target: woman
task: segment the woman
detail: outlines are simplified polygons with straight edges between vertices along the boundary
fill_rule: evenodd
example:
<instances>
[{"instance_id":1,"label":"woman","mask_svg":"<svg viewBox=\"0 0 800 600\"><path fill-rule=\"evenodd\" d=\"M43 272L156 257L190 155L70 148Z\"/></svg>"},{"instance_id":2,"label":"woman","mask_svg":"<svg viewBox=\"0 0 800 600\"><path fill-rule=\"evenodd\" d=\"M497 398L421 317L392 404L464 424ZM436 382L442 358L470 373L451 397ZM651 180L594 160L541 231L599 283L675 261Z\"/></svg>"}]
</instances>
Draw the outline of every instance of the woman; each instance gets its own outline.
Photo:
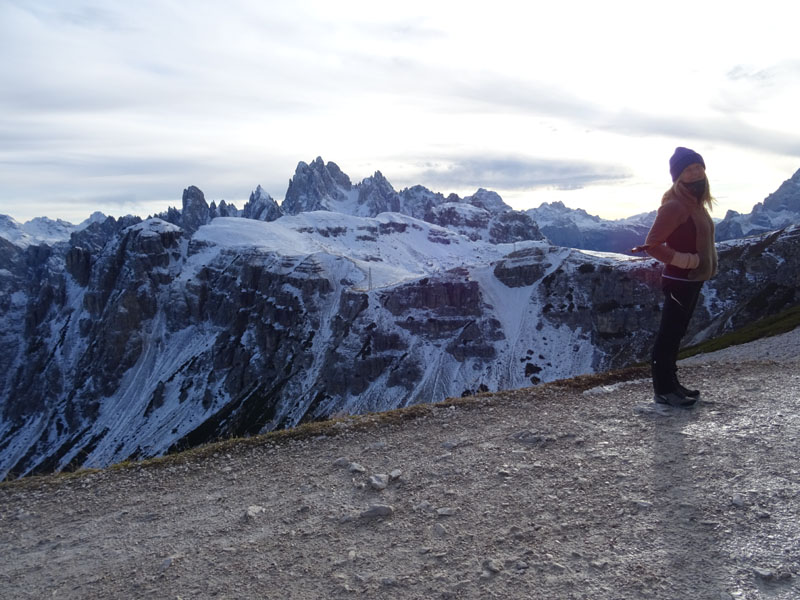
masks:
<instances>
[{"instance_id":1,"label":"woman","mask_svg":"<svg viewBox=\"0 0 800 600\"><path fill-rule=\"evenodd\" d=\"M676 362L681 340L685 333L697 302L703 282L714 276L717 270L717 255L714 243L714 224L709 214L712 204L712 199L702 156L691 149L678 146L669 161L673 185L665 192L654 223L648 234L643 248L647 253L665 264L662 276L662 288L665 296L660 327L652 351L652 373L655 402L680 407L691 407L699 396L699 391L685 388L678 382Z\"/></svg>"}]
</instances>

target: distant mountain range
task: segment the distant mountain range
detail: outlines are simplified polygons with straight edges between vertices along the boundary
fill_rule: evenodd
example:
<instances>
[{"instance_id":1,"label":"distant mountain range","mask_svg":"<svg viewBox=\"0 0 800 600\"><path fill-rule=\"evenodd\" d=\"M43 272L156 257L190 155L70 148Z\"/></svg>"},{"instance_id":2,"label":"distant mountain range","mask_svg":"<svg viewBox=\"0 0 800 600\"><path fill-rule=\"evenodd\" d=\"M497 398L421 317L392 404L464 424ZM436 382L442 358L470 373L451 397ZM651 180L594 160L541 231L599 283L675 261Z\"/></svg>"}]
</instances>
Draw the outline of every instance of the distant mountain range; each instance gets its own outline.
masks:
<instances>
[{"instance_id":1,"label":"distant mountain range","mask_svg":"<svg viewBox=\"0 0 800 600\"><path fill-rule=\"evenodd\" d=\"M784 182L775 192L771 194L762 202L757 203L749 214L741 214L734 211L728 211L723 221L717 224L716 233L717 241L732 239L773 231L795 224L800 223L800 169L792 177Z\"/></svg>"},{"instance_id":2,"label":"distant mountain range","mask_svg":"<svg viewBox=\"0 0 800 600\"><path fill-rule=\"evenodd\" d=\"M379 172L354 186L335 164L319 160L299 164L281 206L258 187L241 210L226 202L208 203L200 189L191 185L183 193L181 206L150 218L93 216L79 226L41 219L21 225L8 217L0 220L0 435L0 478L148 457L229 436L242 436L342 414L376 411L483 391L514 388L643 361L658 322L660 266L653 260L563 247L546 239L532 214L511 210L497 194L483 189L465 198L438 194L419 186L397 192ZM687 339L698 342L798 303L796 280L800 271L800 226L720 245L720 274L706 286ZM646 216L610 223L554 203L538 208L543 230L574 218L587 230L606 231L597 242L627 228L648 227Z\"/></svg>"},{"instance_id":3,"label":"distant mountain range","mask_svg":"<svg viewBox=\"0 0 800 600\"><path fill-rule=\"evenodd\" d=\"M614 220L605 220L589 214L582 209L569 209L561 202L544 203L537 208L524 211L532 218L546 238L554 244L571 248L629 254L631 248L642 244L655 218L656 211L641 214L624 219Z\"/></svg>"},{"instance_id":4,"label":"distant mountain range","mask_svg":"<svg viewBox=\"0 0 800 600\"><path fill-rule=\"evenodd\" d=\"M471 239L483 239L497 243L547 238L554 245L578 249L629 254L629 249L643 242L655 218L655 210L616 220L606 220L580 209L570 209L557 200L523 212L512 210L497 193L482 189L463 199L454 194L445 197L422 186L416 186L397 192L379 170L355 186L334 162L326 163L319 157L310 163L299 162L281 206L259 185L253 192L242 210L224 200L218 205L212 201L207 207L207 214L197 214L197 223L183 226L193 229L217 217L240 217L264 221L273 221L285 215L324 210L357 216L373 217L384 212L397 212L458 231ZM724 219L717 222L716 241L724 241L772 231L800 222L800 169L762 202L757 203L748 215L729 210ZM6 215L0 215L0 237L19 245L66 242L70 235L106 218L102 213L96 212L89 219L78 225L41 216L22 225ZM183 222L180 209L172 208L157 217L173 223ZM187 191L190 212L193 194L204 204L205 200L198 188L190 187Z\"/></svg>"}]
</instances>

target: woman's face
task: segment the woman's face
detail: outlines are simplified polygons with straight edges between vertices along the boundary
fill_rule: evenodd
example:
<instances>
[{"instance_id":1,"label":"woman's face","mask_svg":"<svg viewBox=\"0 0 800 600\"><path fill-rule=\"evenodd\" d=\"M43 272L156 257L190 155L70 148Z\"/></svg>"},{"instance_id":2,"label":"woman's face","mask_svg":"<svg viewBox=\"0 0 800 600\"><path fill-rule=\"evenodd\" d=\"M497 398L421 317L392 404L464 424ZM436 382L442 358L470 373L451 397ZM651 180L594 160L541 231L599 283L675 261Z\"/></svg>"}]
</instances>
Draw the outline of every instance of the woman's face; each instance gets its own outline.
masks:
<instances>
[{"instance_id":1,"label":"woman's face","mask_svg":"<svg viewBox=\"0 0 800 600\"><path fill-rule=\"evenodd\" d=\"M705 176L705 170L702 164L698 163L693 163L684 169L680 176L679 180L684 183L691 183L703 179Z\"/></svg>"}]
</instances>

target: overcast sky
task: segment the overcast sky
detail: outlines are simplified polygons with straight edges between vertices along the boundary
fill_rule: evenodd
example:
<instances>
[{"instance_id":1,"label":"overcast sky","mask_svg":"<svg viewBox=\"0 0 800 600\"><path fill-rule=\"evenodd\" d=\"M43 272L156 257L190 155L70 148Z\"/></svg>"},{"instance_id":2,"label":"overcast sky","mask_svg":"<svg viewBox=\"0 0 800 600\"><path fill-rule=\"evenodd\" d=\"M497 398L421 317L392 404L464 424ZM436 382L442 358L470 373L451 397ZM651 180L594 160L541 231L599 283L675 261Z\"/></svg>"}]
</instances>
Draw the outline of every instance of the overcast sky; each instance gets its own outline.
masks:
<instances>
[{"instance_id":1,"label":"overcast sky","mask_svg":"<svg viewBox=\"0 0 800 600\"><path fill-rule=\"evenodd\" d=\"M379 169L398 190L418 183L445 194L469 195L480 187L496 190L512 207L525 210L553 200L611 219L653 210L671 182L667 162L676 145L689 146L704 155L719 218L729 209L747 212L800 168L800 19L800 9L785 0L688 2L508 1L225 1L0 0L0 212L21 221L42 215L78 223L97 210L113 216L153 214L180 205L182 190L192 184L203 190L208 201L224 199L241 207L258 184L280 202L299 161L332 160L357 183Z\"/></svg>"}]
</instances>

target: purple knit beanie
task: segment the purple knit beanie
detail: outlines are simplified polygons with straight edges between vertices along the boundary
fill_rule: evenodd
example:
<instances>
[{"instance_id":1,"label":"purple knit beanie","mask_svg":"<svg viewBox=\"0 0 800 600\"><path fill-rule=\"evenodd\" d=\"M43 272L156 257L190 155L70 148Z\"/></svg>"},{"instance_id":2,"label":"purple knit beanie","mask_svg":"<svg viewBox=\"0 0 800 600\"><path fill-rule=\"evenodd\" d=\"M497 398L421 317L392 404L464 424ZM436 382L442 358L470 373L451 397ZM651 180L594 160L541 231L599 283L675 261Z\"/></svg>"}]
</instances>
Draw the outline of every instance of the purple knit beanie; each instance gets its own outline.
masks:
<instances>
[{"instance_id":1,"label":"purple knit beanie","mask_svg":"<svg viewBox=\"0 0 800 600\"><path fill-rule=\"evenodd\" d=\"M699 163L705 168L704 160L700 154L690 149L683 147L677 147L669 162L671 175L673 182L677 181L684 169L690 165L695 163Z\"/></svg>"}]
</instances>

